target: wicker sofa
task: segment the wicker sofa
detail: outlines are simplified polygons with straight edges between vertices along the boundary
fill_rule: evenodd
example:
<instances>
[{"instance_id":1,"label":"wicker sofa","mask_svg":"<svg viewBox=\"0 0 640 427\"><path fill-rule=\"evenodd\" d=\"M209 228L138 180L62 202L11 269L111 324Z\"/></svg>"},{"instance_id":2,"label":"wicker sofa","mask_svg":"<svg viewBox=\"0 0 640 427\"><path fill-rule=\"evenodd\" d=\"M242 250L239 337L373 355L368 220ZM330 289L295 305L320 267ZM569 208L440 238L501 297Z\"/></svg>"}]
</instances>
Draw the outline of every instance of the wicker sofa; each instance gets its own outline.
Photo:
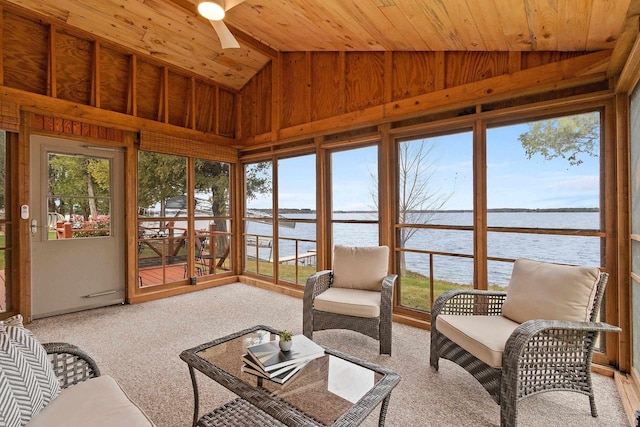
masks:
<instances>
[{"instance_id":1,"label":"wicker sofa","mask_svg":"<svg viewBox=\"0 0 640 427\"><path fill-rule=\"evenodd\" d=\"M16 316L0 323L0 409L0 425L11 427L25 425L29 427L83 427L87 426L98 427L124 426L131 427L154 427L153 423L138 406L133 403L112 377L105 375L101 375L95 361L83 351L76 346L64 343L50 343L41 345L29 331L23 327L21 317Z\"/></svg>"},{"instance_id":2,"label":"wicker sofa","mask_svg":"<svg viewBox=\"0 0 640 427\"><path fill-rule=\"evenodd\" d=\"M594 346L600 332L619 332L620 328L596 321L598 316L608 276L597 268L578 267L518 259L515 263L507 292L477 291L449 291L442 294L436 301L432 310L430 365L438 371L440 358L451 360L465 369L475 377L501 407L501 427L511 427L517 425L517 403L527 397L547 391L572 391L588 395L593 418L597 415L591 379L591 363Z\"/></svg>"}]
</instances>

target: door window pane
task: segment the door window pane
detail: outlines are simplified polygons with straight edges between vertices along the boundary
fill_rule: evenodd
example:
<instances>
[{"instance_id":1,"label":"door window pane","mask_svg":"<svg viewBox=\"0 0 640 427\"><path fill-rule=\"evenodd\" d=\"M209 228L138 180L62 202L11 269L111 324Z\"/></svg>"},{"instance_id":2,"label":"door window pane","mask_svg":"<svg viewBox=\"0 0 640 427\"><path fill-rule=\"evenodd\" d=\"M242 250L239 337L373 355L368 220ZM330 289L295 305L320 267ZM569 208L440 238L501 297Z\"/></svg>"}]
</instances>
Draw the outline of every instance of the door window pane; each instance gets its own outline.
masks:
<instances>
[{"instance_id":1,"label":"door window pane","mask_svg":"<svg viewBox=\"0 0 640 427\"><path fill-rule=\"evenodd\" d=\"M47 239L53 240L71 238L83 238L109 236L111 232L110 214L111 210L111 165L110 160L93 157L55 153L48 153L48 191L47 195L48 217L48 228Z\"/></svg>"}]
</instances>

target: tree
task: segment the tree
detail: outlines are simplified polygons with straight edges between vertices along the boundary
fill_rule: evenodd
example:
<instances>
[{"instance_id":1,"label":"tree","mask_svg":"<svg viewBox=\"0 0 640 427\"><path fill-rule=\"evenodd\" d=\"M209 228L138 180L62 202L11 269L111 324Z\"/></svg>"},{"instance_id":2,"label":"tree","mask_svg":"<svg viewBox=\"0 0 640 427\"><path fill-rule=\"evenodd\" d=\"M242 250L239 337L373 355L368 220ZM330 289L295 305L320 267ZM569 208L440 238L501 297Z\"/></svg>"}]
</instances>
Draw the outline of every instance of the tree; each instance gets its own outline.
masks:
<instances>
[{"instance_id":1,"label":"tree","mask_svg":"<svg viewBox=\"0 0 640 427\"><path fill-rule=\"evenodd\" d=\"M579 156L586 155L597 158L600 138L600 115L596 113L588 113L539 121L528 124L528 132L522 133L518 138L526 152L527 158L531 159L536 153L542 155L546 161L559 157L568 160L570 166L580 165L584 162Z\"/></svg>"},{"instance_id":2,"label":"tree","mask_svg":"<svg viewBox=\"0 0 640 427\"><path fill-rule=\"evenodd\" d=\"M398 178L398 224L428 224L438 210L442 209L453 193L445 194L438 188L434 187L432 180L437 170L436 159L432 158L435 145L427 145L426 139L404 142L399 145ZM403 247L419 229L415 228L400 228L398 246ZM371 192L374 203L377 211L378 188L376 176L371 174L375 183ZM399 252L400 274L406 274L406 264L404 252Z\"/></svg>"}]
</instances>

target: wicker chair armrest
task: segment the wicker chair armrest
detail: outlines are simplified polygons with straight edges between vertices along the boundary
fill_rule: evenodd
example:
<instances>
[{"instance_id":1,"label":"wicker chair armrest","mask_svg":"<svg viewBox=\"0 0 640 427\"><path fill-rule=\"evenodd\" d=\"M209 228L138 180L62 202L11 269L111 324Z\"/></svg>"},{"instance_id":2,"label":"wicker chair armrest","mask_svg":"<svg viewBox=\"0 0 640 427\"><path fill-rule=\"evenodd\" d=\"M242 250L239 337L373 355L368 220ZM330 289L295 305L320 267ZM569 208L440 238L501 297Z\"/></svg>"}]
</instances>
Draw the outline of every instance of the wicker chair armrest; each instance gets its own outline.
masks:
<instances>
[{"instance_id":1,"label":"wicker chair armrest","mask_svg":"<svg viewBox=\"0 0 640 427\"><path fill-rule=\"evenodd\" d=\"M319 271L313 274L307 279L304 291L305 299L308 297L312 300L318 295L325 291L332 285L333 279L333 274L332 270L322 270L324 271Z\"/></svg>"},{"instance_id":2,"label":"wicker chair armrest","mask_svg":"<svg viewBox=\"0 0 640 427\"><path fill-rule=\"evenodd\" d=\"M506 292L475 290L451 290L443 293L437 298L431 311L433 320L438 314L472 315L502 315L502 306L506 297Z\"/></svg>"},{"instance_id":3,"label":"wicker chair armrest","mask_svg":"<svg viewBox=\"0 0 640 427\"><path fill-rule=\"evenodd\" d=\"M397 280L397 275L393 274L389 274L383 279L381 291L381 310L383 310L387 307L391 307L392 303L393 293L394 287Z\"/></svg>"},{"instance_id":4,"label":"wicker chair armrest","mask_svg":"<svg viewBox=\"0 0 640 427\"><path fill-rule=\"evenodd\" d=\"M66 343L44 343L43 346L48 354L55 374L59 380L61 388L64 389L83 381L100 376L100 371L94 359L81 349L74 345Z\"/></svg>"},{"instance_id":5,"label":"wicker chair armrest","mask_svg":"<svg viewBox=\"0 0 640 427\"><path fill-rule=\"evenodd\" d=\"M504 360L516 360L523 354L530 352L539 352L537 342L546 347L545 340L554 340L563 343L562 348L565 352L571 349L592 351L595 333L600 332L620 332L621 328L601 322L584 322L549 320L530 320L521 324L512 334L505 345ZM587 339L590 333L592 338Z\"/></svg>"}]
</instances>

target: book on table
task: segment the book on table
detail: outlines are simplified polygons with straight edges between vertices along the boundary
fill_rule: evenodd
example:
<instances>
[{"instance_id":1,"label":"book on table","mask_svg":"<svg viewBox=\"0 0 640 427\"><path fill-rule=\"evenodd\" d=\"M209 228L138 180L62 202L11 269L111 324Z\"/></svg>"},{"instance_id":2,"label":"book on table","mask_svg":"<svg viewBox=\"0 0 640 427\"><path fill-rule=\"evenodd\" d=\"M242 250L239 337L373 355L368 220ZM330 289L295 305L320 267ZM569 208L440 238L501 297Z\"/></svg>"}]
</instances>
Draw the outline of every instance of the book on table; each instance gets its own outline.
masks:
<instances>
[{"instance_id":1,"label":"book on table","mask_svg":"<svg viewBox=\"0 0 640 427\"><path fill-rule=\"evenodd\" d=\"M285 382L306 365L309 362L304 362L294 365L289 365L285 367L280 370L276 371L278 373L267 373L258 369L256 369L252 366L246 363L241 366L241 371L247 373L267 379L268 379L277 383L282 384Z\"/></svg>"},{"instance_id":2,"label":"book on table","mask_svg":"<svg viewBox=\"0 0 640 427\"><path fill-rule=\"evenodd\" d=\"M290 351L285 352L281 351L278 341L271 341L250 346L247 349L247 353L256 364L260 371L267 372L273 372L287 366L300 364L324 356L324 349L304 335L296 335L292 337L293 344Z\"/></svg>"}]
</instances>

